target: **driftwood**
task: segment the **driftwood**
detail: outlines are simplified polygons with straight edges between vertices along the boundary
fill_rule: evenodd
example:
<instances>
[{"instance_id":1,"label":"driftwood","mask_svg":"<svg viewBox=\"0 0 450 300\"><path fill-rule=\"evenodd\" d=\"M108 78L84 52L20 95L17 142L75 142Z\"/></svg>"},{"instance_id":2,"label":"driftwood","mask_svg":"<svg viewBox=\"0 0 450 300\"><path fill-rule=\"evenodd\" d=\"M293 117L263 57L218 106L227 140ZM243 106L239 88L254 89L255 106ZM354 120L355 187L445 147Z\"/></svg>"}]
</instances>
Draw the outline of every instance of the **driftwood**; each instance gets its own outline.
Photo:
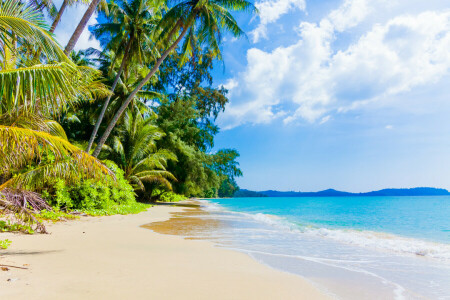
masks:
<instances>
[{"instance_id":1,"label":"driftwood","mask_svg":"<svg viewBox=\"0 0 450 300\"><path fill-rule=\"evenodd\" d=\"M3 189L1 192L4 196L7 201L12 205L24 208L30 207L34 212L38 212L42 210L52 210L49 204L37 193L24 190L16 189Z\"/></svg>"},{"instance_id":2,"label":"driftwood","mask_svg":"<svg viewBox=\"0 0 450 300\"><path fill-rule=\"evenodd\" d=\"M53 210L39 194L33 192L17 189L4 189L0 191L0 212L6 216L8 215L15 219L19 223L33 225L35 225L34 230L38 232L47 233L45 226L35 218L34 214L44 209Z\"/></svg>"},{"instance_id":3,"label":"driftwood","mask_svg":"<svg viewBox=\"0 0 450 300\"><path fill-rule=\"evenodd\" d=\"M10 265L8 265L0 264L0 267L7 267L14 268L23 269L27 269L29 268L16 266Z\"/></svg>"}]
</instances>

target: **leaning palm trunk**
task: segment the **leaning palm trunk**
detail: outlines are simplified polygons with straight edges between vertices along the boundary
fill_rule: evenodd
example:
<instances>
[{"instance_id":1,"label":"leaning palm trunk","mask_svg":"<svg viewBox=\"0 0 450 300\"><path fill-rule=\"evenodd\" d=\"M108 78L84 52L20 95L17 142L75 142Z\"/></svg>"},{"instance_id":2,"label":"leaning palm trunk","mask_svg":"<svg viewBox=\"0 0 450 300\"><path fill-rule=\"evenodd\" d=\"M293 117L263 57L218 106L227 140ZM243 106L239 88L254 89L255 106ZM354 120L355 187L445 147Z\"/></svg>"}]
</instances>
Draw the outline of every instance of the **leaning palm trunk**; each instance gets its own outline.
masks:
<instances>
[{"instance_id":1,"label":"leaning palm trunk","mask_svg":"<svg viewBox=\"0 0 450 300\"><path fill-rule=\"evenodd\" d=\"M58 13L51 26L50 32L53 33L55 30L61 19L62 15L64 12L68 4L68 0L64 0L62 4L60 9L59 9Z\"/></svg>"},{"instance_id":2,"label":"leaning palm trunk","mask_svg":"<svg viewBox=\"0 0 450 300\"><path fill-rule=\"evenodd\" d=\"M103 119L105 113L108 106L113 93L122 73L128 57L129 52L132 42L133 38L130 38L125 49L125 52L119 69L117 74L111 87L111 93L107 98L103 106L100 114L94 128L89 141L88 145L86 149L86 151L88 154L90 150L97 134L99 128Z\"/></svg>"},{"instance_id":3,"label":"leaning palm trunk","mask_svg":"<svg viewBox=\"0 0 450 300\"><path fill-rule=\"evenodd\" d=\"M156 63L149 73L146 76L132 92L127 98L112 119L102 136L93 154L94 158L98 156L103 146L110 134L112 130L127 107L132 100L139 91L150 79L157 71L162 63L165 59L170 53L170 52L174 50L185 35L188 30L190 26L186 25L180 35L166 51L162 55L156 62ZM169 38L170 41L170 35Z\"/></svg>"},{"instance_id":4,"label":"leaning palm trunk","mask_svg":"<svg viewBox=\"0 0 450 300\"><path fill-rule=\"evenodd\" d=\"M96 9L101 0L93 0L86 11L74 32L68 43L65 48L64 53L67 55L72 51L79 38L81 34L85 28L89 20Z\"/></svg>"}]
</instances>

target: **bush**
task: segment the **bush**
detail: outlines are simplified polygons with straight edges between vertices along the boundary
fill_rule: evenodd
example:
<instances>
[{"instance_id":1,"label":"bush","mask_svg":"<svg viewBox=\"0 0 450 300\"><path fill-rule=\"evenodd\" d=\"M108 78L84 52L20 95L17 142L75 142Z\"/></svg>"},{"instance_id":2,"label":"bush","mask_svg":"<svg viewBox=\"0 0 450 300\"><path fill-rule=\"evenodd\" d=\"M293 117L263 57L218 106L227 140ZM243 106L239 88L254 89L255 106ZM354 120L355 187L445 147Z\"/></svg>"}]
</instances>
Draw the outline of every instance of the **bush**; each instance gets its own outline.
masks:
<instances>
[{"instance_id":1,"label":"bush","mask_svg":"<svg viewBox=\"0 0 450 300\"><path fill-rule=\"evenodd\" d=\"M167 191L169 192L165 192L161 195L159 200L163 202L178 202L187 199L187 197L186 196L174 193L175 192Z\"/></svg>"},{"instance_id":2,"label":"bush","mask_svg":"<svg viewBox=\"0 0 450 300\"><path fill-rule=\"evenodd\" d=\"M50 188L42 194L56 210L80 210L97 215L104 215L130 211L134 212L138 210L142 211L144 208L136 205L135 194L133 188L124 177L123 171L112 162L106 160L105 164L115 173L116 181L112 180L100 180L88 179L69 186L62 179L55 180ZM119 209L119 206L127 207L130 209Z\"/></svg>"}]
</instances>

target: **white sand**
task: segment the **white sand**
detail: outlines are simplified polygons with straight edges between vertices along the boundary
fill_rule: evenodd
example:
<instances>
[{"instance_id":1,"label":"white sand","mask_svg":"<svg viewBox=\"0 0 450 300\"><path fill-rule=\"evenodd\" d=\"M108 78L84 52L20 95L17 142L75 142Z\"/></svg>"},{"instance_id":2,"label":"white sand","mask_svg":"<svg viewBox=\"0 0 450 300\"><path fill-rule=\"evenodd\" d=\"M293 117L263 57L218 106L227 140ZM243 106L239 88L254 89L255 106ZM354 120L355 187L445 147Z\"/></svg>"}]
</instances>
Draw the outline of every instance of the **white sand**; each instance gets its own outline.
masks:
<instances>
[{"instance_id":1,"label":"white sand","mask_svg":"<svg viewBox=\"0 0 450 300\"><path fill-rule=\"evenodd\" d=\"M245 254L225 249L214 247L213 242L186 240L178 236L162 235L140 227L142 224L168 219L170 212L180 211L181 207L157 206L146 212L136 215L101 217L86 217L76 221L62 222L47 226L51 234L45 235L24 235L5 233L0 233L0 239L8 238L13 242L8 250L0 250L0 264L8 264L28 267L28 270L14 269L7 271L0 271L0 299L197 299L326 299L327 297L308 282L297 276L278 271L261 264Z\"/></svg>"}]
</instances>

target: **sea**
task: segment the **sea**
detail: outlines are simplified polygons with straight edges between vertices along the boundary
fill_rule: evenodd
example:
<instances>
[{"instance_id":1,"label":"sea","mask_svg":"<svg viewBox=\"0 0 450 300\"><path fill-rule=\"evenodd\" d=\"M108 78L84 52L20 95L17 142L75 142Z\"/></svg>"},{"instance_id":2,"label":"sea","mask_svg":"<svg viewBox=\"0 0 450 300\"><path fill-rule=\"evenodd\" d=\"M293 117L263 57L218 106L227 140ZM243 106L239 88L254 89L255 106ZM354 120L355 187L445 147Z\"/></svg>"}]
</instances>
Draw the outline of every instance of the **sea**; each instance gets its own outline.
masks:
<instances>
[{"instance_id":1,"label":"sea","mask_svg":"<svg viewBox=\"0 0 450 300\"><path fill-rule=\"evenodd\" d=\"M301 276L332 297L338 299L450 299L450 196L422 196L404 197L303 197L208 199L200 201L202 210L207 212L196 217L213 220L222 224L204 232L197 232L197 238L207 235L213 237L218 246L240 251L273 268Z\"/></svg>"}]
</instances>

